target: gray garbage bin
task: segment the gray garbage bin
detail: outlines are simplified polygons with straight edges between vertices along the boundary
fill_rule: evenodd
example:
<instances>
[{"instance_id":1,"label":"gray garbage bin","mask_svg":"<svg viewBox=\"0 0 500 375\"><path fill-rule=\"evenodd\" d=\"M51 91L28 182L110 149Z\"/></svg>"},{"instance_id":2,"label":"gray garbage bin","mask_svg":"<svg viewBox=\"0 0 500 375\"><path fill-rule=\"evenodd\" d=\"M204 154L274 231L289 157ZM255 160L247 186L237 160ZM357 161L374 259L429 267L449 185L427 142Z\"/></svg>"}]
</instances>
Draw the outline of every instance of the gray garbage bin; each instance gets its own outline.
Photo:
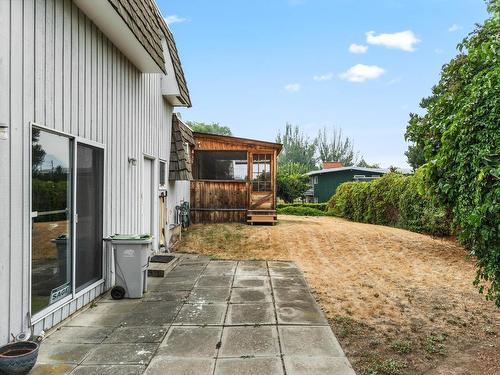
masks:
<instances>
[{"instance_id":1,"label":"gray garbage bin","mask_svg":"<svg viewBox=\"0 0 500 375\"><path fill-rule=\"evenodd\" d=\"M123 297L130 298L141 298L147 290L147 275L151 250L152 237L149 235L123 235L117 234L111 237L111 241L115 263L115 279L116 286L124 288L124 293Z\"/></svg>"}]
</instances>

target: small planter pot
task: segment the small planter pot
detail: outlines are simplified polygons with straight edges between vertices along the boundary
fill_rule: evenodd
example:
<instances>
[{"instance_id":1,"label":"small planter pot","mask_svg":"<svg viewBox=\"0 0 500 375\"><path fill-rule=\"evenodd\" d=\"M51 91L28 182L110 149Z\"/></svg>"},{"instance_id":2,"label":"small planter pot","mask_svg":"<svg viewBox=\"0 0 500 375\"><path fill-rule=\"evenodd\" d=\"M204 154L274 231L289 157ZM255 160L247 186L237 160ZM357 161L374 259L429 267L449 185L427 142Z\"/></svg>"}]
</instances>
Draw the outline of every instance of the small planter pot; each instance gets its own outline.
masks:
<instances>
[{"instance_id":1,"label":"small planter pot","mask_svg":"<svg viewBox=\"0 0 500 375\"><path fill-rule=\"evenodd\" d=\"M35 364L38 356L39 346L36 342L28 341L25 342L19 341L0 347L0 374L13 375L28 374Z\"/></svg>"}]
</instances>

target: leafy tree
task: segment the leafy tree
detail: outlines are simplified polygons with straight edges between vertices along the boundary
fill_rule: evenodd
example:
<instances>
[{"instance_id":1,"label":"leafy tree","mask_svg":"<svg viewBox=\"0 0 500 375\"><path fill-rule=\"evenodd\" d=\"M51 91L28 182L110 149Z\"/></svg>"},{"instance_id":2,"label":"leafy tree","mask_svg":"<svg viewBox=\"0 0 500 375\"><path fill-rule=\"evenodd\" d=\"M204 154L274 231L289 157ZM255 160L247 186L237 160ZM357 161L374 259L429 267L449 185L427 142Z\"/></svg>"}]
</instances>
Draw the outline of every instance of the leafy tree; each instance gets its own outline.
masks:
<instances>
[{"instance_id":1,"label":"leafy tree","mask_svg":"<svg viewBox=\"0 0 500 375\"><path fill-rule=\"evenodd\" d=\"M45 151L42 147L43 146L39 143L40 133L40 129L34 128L32 130L32 165L33 173L36 174L39 168L42 164L44 160L46 152Z\"/></svg>"},{"instance_id":2,"label":"leafy tree","mask_svg":"<svg viewBox=\"0 0 500 375\"><path fill-rule=\"evenodd\" d=\"M344 137L341 129L333 128L329 134L328 129L324 128L319 130L316 142L318 149L319 157L322 162L331 161L339 161L345 166L351 166L356 164L359 157L358 153L354 151L353 141L348 137Z\"/></svg>"},{"instance_id":3,"label":"leafy tree","mask_svg":"<svg viewBox=\"0 0 500 375\"><path fill-rule=\"evenodd\" d=\"M407 158L408 164L412 167L414 171L425 163L424 150L422 145L417 143L413 143L408 146L408 150L404 153ZM418 115L413 114L409 114L411 118ZM407 136L404 137L408 140Z\"/></svg>"},{"instance_id":4,"label":"leafy tree","mask_svg":"<svg viewBox=\"0 0 500 375\"><path fill-rule=\"evenodd\" d=\"M194 122L188 121L187 124L193 131L198 132L225 135L231 136L232 134L231 129L227 126L223 126L218 123L212 123Z\"/></svg>"},{"instance_id":5,"label":"leafy tree","mask_svg":"<svg viewBox=\"0 0 500 375\"><path fill-rule=\"evenodd\" d=\"M286 202L289 203L299 198L303 197L305 192L310 188L309 183L309 177L305 174L308 170L307 166L294 162L280 165L277 171L277 195Z\"/></svg>"},{"instance_id":6,"label":"leafy tree","mask_svg":"<svg viewBox=\"0 0 500 375\"><path fill-rule=\"evenodd\" d=\"M475 282L481 292L487 292L487 298L495 301L500 307L500 130L500 35L499 31L500 13L500 1L489 1L488 9L491 15L483 25L479 25L458 46L459 54L443 67L439 83L433 88L431 96L422 100L420 106L427 111L423 116L412 115L407 128L406 138L423 148L426 163L423 167L427 187L434 196L452 212L453 220L460 241L476 259L477 271Z\"/></svg>"},{"instance_id":7,"label":"leafy tree","mask_svg":"<svg viewBox=\"0 0 500 375\"><path fill-rule=\"evenodd\" d=\"M279 133L276 138L276 142L284 145L278 157L278 163L281 165L285 165L291 163L299 164L306 167L306 171L316 169L315 156L315 151L316 147L315 142L301 132L298 126L292 126L291 124L287 123L283 134Z\"/></svg>"},{"instance_id":8,"label":"leafy tree","mask_svg":"<svg viewBox=\"0 0 500 375\"><path fill-rule=\"evenodd\" d=\"M358 167L369 168L380 168L380 164L376 163L370 164L364 160L363 156L357 164Z\"/></svg>"}]
</instances>

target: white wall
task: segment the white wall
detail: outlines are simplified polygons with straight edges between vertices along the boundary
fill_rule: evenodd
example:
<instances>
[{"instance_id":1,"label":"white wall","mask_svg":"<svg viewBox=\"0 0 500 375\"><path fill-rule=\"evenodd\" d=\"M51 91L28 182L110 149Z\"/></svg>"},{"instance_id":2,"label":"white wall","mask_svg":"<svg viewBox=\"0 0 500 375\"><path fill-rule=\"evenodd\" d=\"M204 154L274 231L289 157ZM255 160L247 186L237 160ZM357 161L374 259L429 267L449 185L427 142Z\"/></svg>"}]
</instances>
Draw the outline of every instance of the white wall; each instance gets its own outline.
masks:
<instances>
[{"instance_id":1,"label":"white wall","mask_svg":"<svg viewBox=\"0 0 500 375\"><path fill-rule=\"evenodd\" d=\"M175 223L176 219L176 212L175 207L186 201L189 202L190 200L190 181L176 181L174 182L169 182L168 186L167 205L167 213L168 223L171 224ZM168 228L167 235L167 244L169 244L172 233L172 229Z\"/></svg>"},{"instance_id":2,"label":"white wall","mask_svg":"<svg viewBox=\"0 0 500 375\"><path fill-rule=\"evenodd\" d=\"M156 183L158 179L158 158L169 159L172 108L160 95L160 75L141 74L70 0L0 0L0 121L10 126L10 140L0 140L0 300L0 344L6 342L11 333L16 334L26 329L29 321L29 297L30 277L29 273L30 235L29 179L30 171L30 121L58 130L105 144L104 236L119 232L137 232L141 230L140 200L142 157L147 154L155 157ZM57 322L73 311L68 307L66 312L58 313ZM136 167L128 165L128 156L138 159Z\"/></svg>"}]
</instances>

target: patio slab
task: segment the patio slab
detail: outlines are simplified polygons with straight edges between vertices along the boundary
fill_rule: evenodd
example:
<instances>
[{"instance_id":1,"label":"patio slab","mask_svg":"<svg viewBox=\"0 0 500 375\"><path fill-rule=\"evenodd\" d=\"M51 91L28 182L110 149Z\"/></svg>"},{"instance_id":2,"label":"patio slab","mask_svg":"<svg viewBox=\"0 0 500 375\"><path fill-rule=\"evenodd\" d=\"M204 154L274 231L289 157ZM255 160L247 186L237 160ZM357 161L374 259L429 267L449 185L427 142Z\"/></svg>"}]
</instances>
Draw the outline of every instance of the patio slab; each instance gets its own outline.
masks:
<instances>
[{"instance_id":1,"label":"patio slab","mask_svg":"<svg viewBox=\"0 0 500 375\"><path fill-rule=\"evenodd\" d=\"M129 343L158 343L162 341L169 327L155 326L150 327L148 326L142 326L140 327L120 327L115 330L110 335L104 342L108 344Z\"/></svg>"},{"instance_id":2,"label":"patio slab","mask_svg":"<svg viewBox=\"0 0 500 375\"><path fill-rule=\"evenodd\" d=\"M179 313L173 324L176 325L222 325L227 307L227 304L222 304L185 304Z\"/></svg>"},{"instance_id":3,"label":"patio slab","mask_svg":"<svg viewBox=\"0 0 500 375\"><path fill-rule=\"evenodd\" d=\"M83 363L86 364L98 365L127 364L134 364L143 365L149 363L159 344L145 343L134 343L132 344L102 344L95 350L86 357Z\"/></svg>"},{"instance_id":4,"label":"patio slab","mask_svg":"<svg viewBox=\"0 0 500 375\"><path fill-rule=\"evenodd\" d=\"M223 358L218 360L215 370L215 375L253 375L257 374L266 375L284 375L281 359L277 358L244 358L230 359L232 358L225 359Z\"/></svg>"},{"instance_id":5,"label":"patio slab","mask_svg":"<svg viewBox=\"0 0 500 375\"><path fill-rule=\"evenodd\" d=\"M279 356L280 352L279 347L277 330L275 326L267 326L255 327L252 326L248 327L224 327L221 342L222 342L218 357L236 357L259 356Z\"/></svg>"},{"instance_id":6,"label":"patio slab","mask_svg":"<svg viewBox=\"0 0 500 375\"><path fill-rule=\"evenodd\" d=\"M211 358L216 356L217 352L217 345L220 339L222 328L218 327L172 327L167 336L161 344L158 350L158 355L173 357L186 357L195 358L206 357Z\"/></svg>"},{"instance_id":7,"label":"patio slab","mask_svg":"<svg viewBox=\"0 0 500 375\"><path fill-rule=\"evenodd\" d=\"M311 294L300 270L293 263L277 261L215 261L190 255L182 256L165 278L150 278L149 289L142 299L113 301L107 294L90 308L63 322L60 327L50 331L41 346L38 364L31 374L80 375L114 374L135 375L143 374L154 375L276 375L329 374L350 375L354 374L324 315Z\"/></svg>"},{"instance_id":8,"label":"patio slab","mask_svg":"<svg viewBox=\"0 0 500 375\"><path fill-rule=\"evenodd\" d=\"M201 288L194 288L188 298L186 303L224 303L228 302L230 293L230 287L221 287L205 288L199 287Z\"/></svg>"},{"instance_id":9,"label":"patio slab","mask_svg":"<svg viewBox=\"0 0 500 375\"><path fill-rule=\"evenodd\" d=\"M183 358L175 358L159 355L152 360L145 373L147 375L212 375L215 364L215 359Z\"/></svg>"},{"instance_id":10,"label":"patio slab","mask_svg":"<svg viewBox=\"0 0 500 375\"><path fill-rule=\"evenodd\" d=\"M230 302L233 303L242 303L265 302L272 302L272 296L271 289L267 288L235 288L232 290Z\"/></svg>"},{"instance_id":11,"label":"patio slab","mask_svg":"<svg viewBox=\"0 0 500 375\"><path fill-rule=\"evenodd\" d=\"M250 303L246 304L230 304L225 322L225 325L253 325L274 324L276 323L274 307L273 303Z\"/></svg>"}]
</instances>

